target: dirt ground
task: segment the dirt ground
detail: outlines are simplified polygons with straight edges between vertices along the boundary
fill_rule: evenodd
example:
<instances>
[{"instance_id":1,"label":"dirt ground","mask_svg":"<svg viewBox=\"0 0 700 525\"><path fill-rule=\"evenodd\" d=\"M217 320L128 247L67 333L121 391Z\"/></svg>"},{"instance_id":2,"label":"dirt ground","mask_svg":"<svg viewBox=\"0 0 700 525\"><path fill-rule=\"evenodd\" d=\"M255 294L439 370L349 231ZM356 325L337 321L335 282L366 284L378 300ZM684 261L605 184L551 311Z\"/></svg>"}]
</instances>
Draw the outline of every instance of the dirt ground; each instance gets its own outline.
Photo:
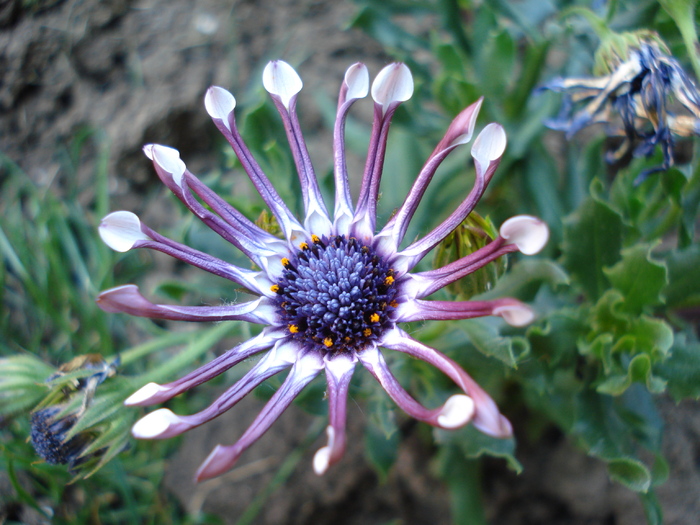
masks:
<instances>
[{"instance_id":1,"label":"dirt ground","mask_svg":"<svg viewBox=\"0 0 700 525\"><path fill-rule=\"evenodd\" d=\"M311 137L312 157L329 159L330 141L309 93L325 92L333 98L346 66L361 59L374 73L389 60L378 44L359 32L342 30L356 8L353 3L328 0L251 0L245 1L191 0L0 0L0 149L37 181L50 179L57 171L56 150L83 125L104 129L110 141L113 206L145 213L149 223L157 228L160 216L149 217L139 196L158 182L140 148L146 142L157 142L177 147L193 171L212 166L213 127L201 104L204 91L211 83L229 87L235 93L244 91L250 82L259 82L259 68L265 59L280 58L300 64L307 97L300 100L304 129ZM315 446L304 455L289 482L270 497L256 524L370 524L393 523L442 525L449 523L449 494L434 475L430 445L409 428L397 464L386 482L381 484L364 458L362 445L363 413L358 409L350 409L350 447L343 462L321 479L313 474L310 462ZM573 445L554 432L538 443L521 442L518 456L526 469L520 477L510 473L499 460L484 461L486 512L491 524L634 525L645 523L637 496L609 481L603 464L576 451ZM166 485L189 511L205 510L233 523L276 472L281 462L303 439L314 419L295 408L289 410L263 439L247 453L241 467L220 478L195 487L191 481L195 469L217 442L230 442L228 428L241 418L250 421L260 402L251 400L214 422L190 433L167 470ZM668 525L693 525L700 521L700 414L697 403L675 404L660 400L667 423L665 451L671 467L671 479L658 490ZM89 178L95 159L87 153L78 175Z\"/></svg>"}]
</instances>

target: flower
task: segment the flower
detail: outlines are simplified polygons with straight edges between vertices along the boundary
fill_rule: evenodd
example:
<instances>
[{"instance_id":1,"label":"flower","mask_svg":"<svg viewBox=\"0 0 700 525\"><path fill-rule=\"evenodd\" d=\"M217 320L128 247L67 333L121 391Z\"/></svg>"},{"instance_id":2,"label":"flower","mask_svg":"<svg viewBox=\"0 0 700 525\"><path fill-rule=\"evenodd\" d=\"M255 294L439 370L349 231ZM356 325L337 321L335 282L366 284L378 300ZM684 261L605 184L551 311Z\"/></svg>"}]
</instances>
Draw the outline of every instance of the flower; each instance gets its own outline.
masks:
<instances>
[{"instance_id":1,"label":"flower","mask_svg":"<svg viewBox=\"0 0 700 525\"><path fill-rule=\"evenodd\" d=\"M37 454L49 464L68 464L71 472L75 474L80 470L85 471L104 455L106 448L105 443L100 447L94 447L98 437L105 432L97 426L95 421L86 428L78 429L79 424L85 426L81 420L92 403L97 389L106 379L115 375L120 362L119 357L108 363L98 354L84 354L74 358L48 377L45 382L50 387L50 392L31 416L31 427L30 440Z\"/></svg>"},{"instance_id":2,"label":"flower","mask_svg":"<svg viewBox=\"0 0 700 525\"><path fill-rule=\"evenodd\" d=\"M464 221L483 194L504 153L507 137L499 124L488 124L476 139L471 151L477 176L473 187L462 204L428 235L400 249L408 224L437 168L450 152L471 140L481 99L458 114L421 170L402 206L382 229L375 234L376 209L389 127L397 107L412 96L413 82L409 69L399 62L384 67L373 82L374 118L365 170L356 206L352 205L344 148L344 124L351 105L370 91L368 68L359 62L348 69L340 91L334 134L335 207L332 219L326 207L301 133L295 108L302 81L291 65L279 60L270 62L263 71L263 82L283 120L301 184L305 216L302 224L287 208L247 148L237 128L234 113L236 101L232 94L220 87L210 87L204 99L206 110L231 146L282 230L284 239L264 231L224 201L189 172L176 150L156 144L143 147L162 181L205 224L248 256L260 271L240 268L160 235L141 222L135 214L121 210L104 217L99 228L103 241L119 252L141 247L161 251L242 286L258 298L242 304L194 307L153 304L133 284L102 291L97 300L103 310L161 319L196 321L242 320L266 326L261 333L176 381L163 385L149 382L124 402L131 407L158 404L205 382L255 354L268 351L249 372L206 409L192 415L177 415L164 407L148 414L133 426L133 436L144 439L167 438L203 424L226 411L265 380L283 370L291 369L285 381L235 444L217 446L198 470L197 481L213 477L230 470L243 452L266 431L306 385L323 371L326 375L329 407L328 443L314 455L313 467L319 475L342 457L345 447L346 401L353 371L360 362L378 381L394 401L412 417L440 428L455 428L470 423L490 436L509 437L513 429L486 392L451 359L415 340L397 326L404 321L464 319L496 314L517 327L533 320L532 309L513 298L488 301L426 301L427 296L509 252L537 253L548 239L548 229L542 221L530 216L515 216L501 225L499 237L476 251L440 268L411 274L415 265ZM424 408L405 391L392 374L379 347L419 358L441 369L462 391L437 408Z\"/></svg>"},{"instance_id":3,"label":"flower","mask_svg":"<svg viewBox=\"0 0 700 525\"><path fill-rule=\"evenodd\" d=\"M661 167L642 174L642 178L652 171L669 168L674 164L673 135L685 137L700 134L700 95L695 85L686 74L676 59L672 57L658 36L645 32L638 35L632 34L614 35L614 45L601 46L600 67L606 74L590 78L556 78L541 88L566 93L558 118L547 120L546 125L552 129L566 131L568 139L586 126L596 123L607 123L607 135L623 137L621 145L607 156L608 163L617 162L630 153L636 157L652 155L657 145L661 145L664 161ZM681 106L687 110L686 114L677 114ZM681 104L674 109L674 100Z\"/></svg>"}]
</instances>

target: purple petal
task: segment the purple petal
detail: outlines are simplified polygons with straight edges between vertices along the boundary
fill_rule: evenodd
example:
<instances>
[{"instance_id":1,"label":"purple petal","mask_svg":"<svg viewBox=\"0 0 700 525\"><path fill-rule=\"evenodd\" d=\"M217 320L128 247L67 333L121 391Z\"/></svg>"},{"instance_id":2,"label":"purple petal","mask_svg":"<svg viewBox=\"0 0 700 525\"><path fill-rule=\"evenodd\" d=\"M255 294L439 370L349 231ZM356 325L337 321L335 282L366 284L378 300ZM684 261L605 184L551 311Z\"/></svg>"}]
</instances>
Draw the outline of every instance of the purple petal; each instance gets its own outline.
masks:
<instances>
[{"instance_id":1,"label":"purple petal","mask_svg":"<svg viewBox=\"0 0 700 525\"><path fill-rule=\"evenodd\" d=\"M457 146L468 143L471 139L479 111L483 101L483 97L459 113L450 125L444 137L438 144L426 162L418 176L404 202L392 219L388 222L383 230L391 230L396 250L404 237L407 227L417 208L434 174L441 163Z\"/></svg>"},{"instance_id":2,"label":"purple petal","mask_svg":"<svg viewBox=\"0 0 700 525\"><path fill-rule=\"evenodd\" d=\"M516 299L508 298L486 301L424 301L418 299L401 303L396 310L396 322L407 322L433 320L458 320L495 315L503 317L511 326L525 326L534 320L534 314L529 307Z\"/></svg>"},{"instance_id":3,"label":"purple petal","mask_svg":"<svg viewBox=\"0 0 700 525\"><path fill-rule=\"evenodd\" d=\"M274 188L245 144L236 126L234 110L235 100L232 94L227 104L228 97L221 92L229 92L213 85L207 92L205 96L205 105L216 126L228 141L256 189L277 220L286 237L290 242L294 242L294 232L303 231L301 226ZM228 114L223 114L228 109Z\"/></svg>"},{"instance_id":4,"label":"purple petal","mask_svg":"<svg viewBox=\"0 0 700 525\"><path fill-rule=\"evenodd\" d=\"M413 92L413 81L410 71L403 63L394 63L382 69L375 79L372 86L372 95L375 101L374 118L365 168L355 213L350 233L362 239L370 238L374 233L376 222L376 209L380 183L382 174L389 130L394 113L400 104L410 98Z\"/></svg>"},{"instance_id":5,"label":"purple petal","mask_svg":"<svg viewBox=\"0 0 700 525\"><path fill-rule=\"evenodd\" d=\"M411 269L429 252L463 222L479 201L499 164L505 149L505 133L499 124L489 124L478 136L472 148L472 156L474 160L476 176L474 185L467 197L462 203L447 219L422 239L409 246L399 254L407 270Z\"/></svg>"},{"instance_id":6,"label":"purple petal","mask_svg":"<svg viewBox=\"0 0 700 525\"><path fill-rule=\"evenodd\" d=\"M401 409L414 418L440 428L457 428L466 424L472 419L474 412L474 403L469 396L461 395L452 396L443 406L433 409L427 409L411 397L402 387L390 371L383 357L378 348L374 347L363 350L357 354L360 361L379 382L388 394Z\"/></svg>"},{"instance_id":7,"label":"purple petal","mask_svg":"<svg viewBox=\"0 0 700 525\"><path fill-rule=\"evenodd\" d=\"M496 404L491 398L459 365L438 351L424 345L413 339L400 329L396 328L386 333L380 345L402 352L427 362L439 369L454 381L475 403L475 413L472 422L475 427L486 434L500 438L510 437L512 433L512 428L510 423L505 417L501 415Z\"/></svg>"},{"instance_id":8,"label":"purple petal","mask_svg":"<svg viewBox=\"0 0 700 525\"><path fill-rule=\"evenodd\" d=\"M346 118L349 110L356 100L367 95L369 87L369 74L366 66L361 63L355 63L347 70L340 92L336 119L334 129L334 138L333 143L334 159L335 195L334 228L336 233L347 234L353 211L345 153L345 128Z\"/></svg>"},{"instance_id":9,"label":"purple petal","mask_svg":"<svg viewBox=\"0 0 700 525\"><path fill-rule=\"evenodd\" d=\"M185 376L173 382L163 385L155 383L148 383L129 397L123 404L129 406L146 406L161 403L183 392L208 381L255 354L271 347L280 339L286 337L285 330L268 328L263 330L260 334L237 346Z\"/></svg>"},{"instance_id":10,"label":"purple petal","mask_svg":"<svg viewBox=\"0 0 700 525\"><path fill-rule=\"evenodd\" d=\"M170 320L198 322L237 320L269 325L276 321L277 315L273 306L268 300L260 299L241 304L213 307L202 306L192 307L158 304L154 304L141 295L136 285L128 284L103 291L98 295L96 302L101 309L110 313L126 313L134 316Z\"/></svg>"},{"instance_id":11,"label":"purple petal","mask_svg":"<svg viewBox=\"0 0 700 525\"><path fill-rule=\"evenodd\" d=\"M317 451L314 456L313 465L315 473L322 476L330 466L338 462L344 454L346 442L345 428L346 424L346 414L348 390L357 359L353 356L341 354L332 358L328 356L324 359L327 379L327 395L329 403L329 425L327 429L328 444Z\"/></svg>"},{"instance_id":12,"label":"purple petal","mask_svg":"<svg viewBox=\"0 0 700 525\"><path fill-rule=\"evenodd\" d=\"M228 446L217 445L201 466L196 475L196 480L200 481L221 475L232 468L242 453L251 445L264 434L307 384L318 375L323 366L323 359L316 352L308 352L297 360L286 379L255 419L251 425L234 445Z\"/></svg>"},{"instance_id":13,"label":"purple petal","mask_svg":"<svg viewBox=\"0 0 700 525\"><path fill-rule=\"evenodd\" d=\"M173 437L207 422L217 417L228 410L260 384L269 378L292 365L296 359L298 348L294 345L277 343L254 367L207 408L195 414L184 416L177 415L165 408L157 410L141 418L132 428L132 434L138 439L163 439Z\"/></svg>"},{"instance_id":14,"label":"purple petal","mask_svg":"<svg viewBox=\"0 0 700 525\"><path fill-rule=\"evenodd\" d=\"M298 173L300 181L305 212L305 227L308 232L321 236L330 234L331 224L327 211L300 127L296 111L296 97L302 86L301 80L292 67L284 61L277 60L268 63L263 74L263 82L282 118L290 147Z\"/></svg>"}]
</instances>

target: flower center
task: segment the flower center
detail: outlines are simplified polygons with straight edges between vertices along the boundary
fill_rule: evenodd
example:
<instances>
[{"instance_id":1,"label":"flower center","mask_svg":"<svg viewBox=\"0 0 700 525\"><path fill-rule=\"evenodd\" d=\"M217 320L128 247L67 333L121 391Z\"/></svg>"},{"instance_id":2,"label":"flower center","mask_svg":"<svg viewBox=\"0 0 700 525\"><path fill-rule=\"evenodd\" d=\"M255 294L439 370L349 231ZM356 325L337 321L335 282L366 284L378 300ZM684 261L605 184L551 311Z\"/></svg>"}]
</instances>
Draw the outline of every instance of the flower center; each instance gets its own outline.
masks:
<instances>
[{"instance_id":1,"label":"flower center","mask_svg":"<svg viewBox=\"0 0 700 525\"><path fill-rule=\"evenodd\" d=\"M393 270L372 249L354 238L347 238L343 235L327 239L312 236L313 244L301 243L300 249L292 259L283 259L284 271L279 283L272 288L277 292L277 301L290 336L295 339L324 352L335 352L359 350L376 340L392 324L391 314L397 305L395 298L397 291Z\"/></svg>"}]
</instances>

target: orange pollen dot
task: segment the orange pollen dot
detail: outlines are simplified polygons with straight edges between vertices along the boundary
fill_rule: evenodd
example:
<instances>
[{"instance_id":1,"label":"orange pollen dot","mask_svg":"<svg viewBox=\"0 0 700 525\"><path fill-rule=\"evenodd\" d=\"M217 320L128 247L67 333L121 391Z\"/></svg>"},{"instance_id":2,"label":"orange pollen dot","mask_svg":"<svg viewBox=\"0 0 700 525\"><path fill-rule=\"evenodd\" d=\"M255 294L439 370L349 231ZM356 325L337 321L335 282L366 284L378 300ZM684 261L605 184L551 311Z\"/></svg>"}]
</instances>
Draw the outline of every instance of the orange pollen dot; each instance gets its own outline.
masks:
<instances>
[{"instance_id":1,"label":"orange pollen dot","mask_svg":"<svg viewBox=\"0 0 700 525\"><path fill-rule=\"evenodd\" d=\"M372 333L371 329L367 328L363 330L363 334L365 337L369 337Z\"/></svg>"},{"instance_id":2,"label":"orange pollen dot","mask_svg":"<svg viewBox=\"0 0 700 525\"><path fill-rule=\"evenodd\" d=\"M317 243L319 243L321 239L316 235L314 234L311 236L312 242Z\"/></svg>"},{"instance_id":3,"label":"orange pollen dot","mask_svg":"<svg viewBox=\"0 0 700 525\"><path fill-rule=\"evenodd\" d=\"M398 306L398 302L396 300L392 300L389 304L391 304L389 305L395 308Z\"/></svg>"},{"instance_id":4,"label":"orange pollen dot","mask_svg":"<svg viewBox=\"0 0 700 525\"><path fill-rule=\"evenodd\" d=\"M270 288L271 291L276 293L279 292L280 288L279 286L275 284L276 285L272 285Z\"/></svg>"},{"instance_id":5,"label":"orange pollen dot","mask_svg":"<svg viewBox=\"0 0 700 525\"><path fill-rule=\"evenodd\" d=\"M386 285L390 285L394 283L395 279L391 276L390 275L385 278L384 283Z\"/></svg>"},{"instance_id":6,"label":"orange pollen dot","mask_svg":"<svg viewBox=\"0 0 700 525\"><path fill-rule=\"evenodd\" d=\"M328 337L323 340L323 344L328 348L330 348L333 344L333 340L329 337Z\"/></svg>"},{"instance_id":7,"label":"orange pollen dot","mask_svg":"<svg viewBox=\"0 0 700 525\"><path fill-rule=\"evenodd\" d=\"M293 334L296 333L298 333L299 329L297 325L291 324L289 324L288 327L289 332Z\"/></svg>"},{"instance_id":8,"label":"orange pollen dot","mask_svg":"<svg viewBox=\"0 0 700 525\"><path fill-rule=\"evenodd\" d=\"M309 248L308 243L304 242L302 242L299 246L301 250L307 250Z\"/></svg>"},{"instance_id":9,"label":"orange pollen dot","mask_svg":"<svg viewBox=\"0 0 700 525\"><path fill-rule=\"evenodd\" d=\"M376 313L372 313L370 317L370 321L373 323L375 323L379 322L380 318L379 314Z\"/></svg>"},{"instance_id":10,"label":"orange pollen dot","mask_svg":"<svg viewBox=\"0 0 700 525\"><path fill-rule=\"evenodd\" d=\"M281 262L284 267L288 267L290 263L289 259L287 258L282 258Z\"/></svg>"}]
</instances>

